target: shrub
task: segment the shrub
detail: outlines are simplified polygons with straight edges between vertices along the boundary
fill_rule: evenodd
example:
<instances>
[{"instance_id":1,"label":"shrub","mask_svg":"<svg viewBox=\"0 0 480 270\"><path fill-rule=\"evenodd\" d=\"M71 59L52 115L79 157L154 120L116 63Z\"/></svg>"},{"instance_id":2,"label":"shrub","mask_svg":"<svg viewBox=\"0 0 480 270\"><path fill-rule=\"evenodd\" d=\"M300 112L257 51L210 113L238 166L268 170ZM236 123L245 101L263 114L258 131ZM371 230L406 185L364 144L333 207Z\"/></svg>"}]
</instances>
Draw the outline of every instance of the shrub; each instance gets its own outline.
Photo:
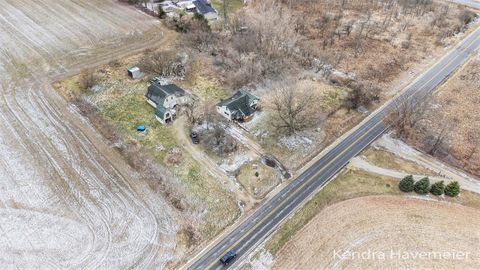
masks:
<instances>
[{"instance_id":1,"label":"shrub","mask_svg":"<svg viewBox=\"0 0 480 270\"><path fill-rule=\"evenodd\" d=\"M84 90L89 90L99 82L99 77L95 74L93 70L85 70L81 73L79 81L81 89Z\"/></svg>"},{"instance_id":2,"label":"shrub","mask_svg":"<svg viewBox=\"0 0 480 270\"><path fill-rule=\"evenodd\" d=\"M445 186L443 181L440 181L435 183L431 186L430 191L431 193L436 196L439 196L443 194L445 189Z\"/></svg>"},{"instance_id":3,"label":"shrub","mask_svg":"<svg viewBox=\"0 0 480 270\"><path fill-rule=\"evenodd\" d=\"M259 177L259 172L257 172L259 171L255 172L255 176L258 177Z\"/></svg>"},{"instance_id":4,"label":"shrub","mask_svg":"<svg viewBox=\"0 0 480 270\"><path fill-rule=\"evenodd\" d=\"M163 5L159 5L158 8L158 17L161 19L165 18L167 15L162 6Z\"/></svg>"},{"instance_id":5,"label":"shrub","mask_svg":"<svg viewBox=\"0 0 480 270\"><path fill-rule=\"evenodd\" d=\"M412 192L414 189L414 180L412 175L408 175L401 180L399 184L399 189L404 192Z\"/></svg>"},{"instance_id":6,"label":"shrub","mask_svg":"<svg viewBox=\"0 0 480 270\"><path fill-rule=\"evenodd\" d=\"M418 194L426 194L429 192L430 188L430 183L428 177L425 177L423 178L414 184L414 191Z\"/></svg>"},{"instance_id":7,"label":"shrub","mask_svg":"<svg viewBox=\"0 0 480 270\"><path fill-rule=\"evenodd\" d=\"M445 187L444 191L445 195L452 197L457 197L460 192L460 186L458 182L456 181L450 183Z\"/></svg>"}]
</instances>

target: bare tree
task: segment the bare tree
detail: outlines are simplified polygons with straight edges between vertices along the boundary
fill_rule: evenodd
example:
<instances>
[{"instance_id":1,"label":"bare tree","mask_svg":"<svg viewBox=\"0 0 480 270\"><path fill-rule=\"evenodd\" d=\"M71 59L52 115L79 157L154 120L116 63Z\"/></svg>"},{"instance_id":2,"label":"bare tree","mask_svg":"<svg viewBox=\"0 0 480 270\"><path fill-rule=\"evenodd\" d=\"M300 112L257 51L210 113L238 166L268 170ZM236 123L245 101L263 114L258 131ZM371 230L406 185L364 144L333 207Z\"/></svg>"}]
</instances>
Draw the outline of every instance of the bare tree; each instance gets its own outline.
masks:
<instances>
[{"instance_id":1,"label":"bare tree","mask_svg":"<svg viewBox=\"0 0 480 270\"><path fill-rule=\"evenodd\" d=\"M441 121L442 125L441 126L434 135L434 140L432 145L431 148L428 153L431 155L435 155L435 154L440 147L444 144L445 140L449 137L451 133L449 132L453 129L453 124L450 122L443 120Z\"/></svg>"},{"instance_id":2,"label":"bare tree","mask_svg":"<svg viewBox=\"0 0 480 270\"><path fill-rule=\"evenodd\" d=\"M178 54L176 51L170 50L172 51L164 51L158 52L146 53L139 63L139 67L143 72L155 74L166 77L171 76L183 76L186 74L187 66L187 59Z\"/></svg>"},{"instance_id":3,"label":"bare tree","mask_svg":"<svg viewBox=\"0 0 480 270\"><path fill-rule=\"evenodd\" d=\"M184 105L183 108L188 120L192 125L196 123L199 119L199 112L198 103L197 99L192 99L189 103Z\"/></svg>"},{"instance_id":4,"label":"bare tree","mask_svg":"<svg viewBox=\"0 0 480 270\"><path fill-rule=\"evenodd\" d=\"M315 108L318 98L313 93L312 89L295 89L292 87L286 86L282 86L274 90L271 104L276 120L272 124L277 128L283 130L289 135L301 130L311 125L318 120L319 113L318 106Z\"/></svg>"},{"instance_id":5,"label":"bare tree","mask_svg":"<svg viewBox=\"0 0 480 270\"><path fill-rule=\"evenodd\" d=\"M344 101L344 107L350 110L354 110L358 109L363 106L368 108L371 104L380 100L380 95L381 89L371 82L367 82L349 81L346 85L352 90L348 94Z\"/></svg>"},{"instance_id":6,"label":"bare tree","mask_svg":"<svg viewBox=\"0 0 480 270\"><path fill-rule=\"evenodd\" d=\"M90 69L86 69L85 71L84 69L80 75L79 83L82 90L90 90L98 83L99 79L99 78L95 73L94 71Z\"/></svg>"},{"instance_id":7,"label":"bare tree","mask_svg":"<svg viewBox=\"0 0 480 270\"><path fill-rule=\"evenodd\" d=\"M423 100L415 104L412 102L407 100L402 102L396 103L394 109L384 118L384 122L395 130L398 136L405 139L410 139L414 133L415 128L417 128L417 124L423 119L427 101Z\"/></svg>"}]
</instances>

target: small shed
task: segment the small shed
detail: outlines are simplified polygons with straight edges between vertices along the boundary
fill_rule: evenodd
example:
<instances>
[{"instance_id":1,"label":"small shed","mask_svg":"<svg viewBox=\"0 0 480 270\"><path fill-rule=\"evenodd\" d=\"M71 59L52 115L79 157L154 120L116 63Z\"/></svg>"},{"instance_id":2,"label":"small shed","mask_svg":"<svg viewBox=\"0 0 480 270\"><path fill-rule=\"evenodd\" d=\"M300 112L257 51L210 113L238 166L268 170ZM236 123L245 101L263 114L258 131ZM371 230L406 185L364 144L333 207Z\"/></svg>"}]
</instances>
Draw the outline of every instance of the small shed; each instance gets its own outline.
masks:
<instances>
[{"instance_id":1,"label":"small shed","mask_svg":"<svg viewBox=\"0 0 480 270\"><path fill-rule=\"evenodd\" d=\"M144 74L141 72L140 68L135 66L135 67L128 68L128 73L129 77L131 77L133 79L137 79L143 77Z\"/></svg>"}]
</instances>

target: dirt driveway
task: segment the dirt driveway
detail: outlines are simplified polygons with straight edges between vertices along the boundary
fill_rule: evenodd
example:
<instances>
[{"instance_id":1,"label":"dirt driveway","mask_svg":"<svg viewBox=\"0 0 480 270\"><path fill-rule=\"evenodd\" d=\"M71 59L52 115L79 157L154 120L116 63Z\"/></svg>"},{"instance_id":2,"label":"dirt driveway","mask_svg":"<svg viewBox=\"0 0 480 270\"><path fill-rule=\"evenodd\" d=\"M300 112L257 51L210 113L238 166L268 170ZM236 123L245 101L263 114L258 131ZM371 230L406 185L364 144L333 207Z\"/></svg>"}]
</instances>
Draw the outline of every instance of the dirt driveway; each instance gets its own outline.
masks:
<instances>
[{"instance_id":1,"label":"dirt driveway","mask_svg":"<svg viewBox=\"0 0 480 270\"><path fill-rule=\"evenodd\" d=\"M0 269L122 269L133 268L142 269L163 268L173 255L177 228L175 213L158 194L154 194L128 167L121 157L109 147L84 118L55 92L48 77L62 76L98 62L105 62L126 53L162 43L164 31L157 21L130 7L123 6L112 0L80 0L74 1L36 0L4 0L0 9L0 91L0 241Z\"/></svg>"},{"instance_id":2,"label":"dirt driveway","mask_svg":"<svg viewBox=\"0 0 480 270\"><path fill-rule=\"evenodd\" d=\"M242 201L243 205L242 210L247 211L252 210L252 209L258 201L251 196L237 181L234 177L230 176L211 158L199 147L194 145L188 136L185 130L187 125L185 117L181 116L173 124L176 131L177 138L187 152L209 172L212 177L226 186L231 192L235 193L235 197Z\"/></svg>"}]
</instances>

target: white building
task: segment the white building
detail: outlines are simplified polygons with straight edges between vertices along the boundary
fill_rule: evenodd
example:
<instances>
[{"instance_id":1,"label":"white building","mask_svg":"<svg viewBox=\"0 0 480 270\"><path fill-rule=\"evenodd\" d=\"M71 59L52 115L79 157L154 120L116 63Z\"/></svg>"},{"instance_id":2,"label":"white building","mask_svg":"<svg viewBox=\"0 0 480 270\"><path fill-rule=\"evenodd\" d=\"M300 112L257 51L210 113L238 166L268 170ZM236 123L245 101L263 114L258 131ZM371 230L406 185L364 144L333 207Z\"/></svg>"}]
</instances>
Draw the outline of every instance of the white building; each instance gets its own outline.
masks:
<instances>
[{"instance_id":1,"label":"white building","mask_svg":"<svg viewBox=\"0 0 480 270\"><path fill-rule=\"evenodd\" d=\"M153 80L147 91L146 96L147 102L155 108L157 109L155 113L157 120L164 124L170 123L174 120L175 114L175 110L178 105L183 105L189 103L189 98L185 91L179 87L173 84L163 85L158 81Z\"/></svg>"}]
</instances>

